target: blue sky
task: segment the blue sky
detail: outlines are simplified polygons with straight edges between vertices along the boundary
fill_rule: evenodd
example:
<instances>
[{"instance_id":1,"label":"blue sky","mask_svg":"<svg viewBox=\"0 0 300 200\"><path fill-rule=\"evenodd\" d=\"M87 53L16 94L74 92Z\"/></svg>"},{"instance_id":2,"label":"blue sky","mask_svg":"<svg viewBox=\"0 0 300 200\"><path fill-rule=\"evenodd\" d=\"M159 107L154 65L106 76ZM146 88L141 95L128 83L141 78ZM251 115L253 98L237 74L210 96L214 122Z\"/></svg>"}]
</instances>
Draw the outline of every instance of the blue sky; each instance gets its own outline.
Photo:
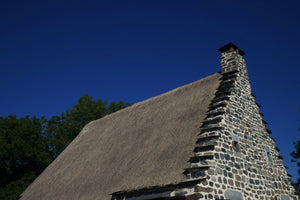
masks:
<instances>
[{"instance_id":1,"label":"blue sky","mask_svg":"<svg viewBox=\"0 0 300 200\"><path fill-rule=\"evenodd\" d=\"M56 1L18 1L0 1L0 93L0 116L15 114L20 117L26 115L51 118L74 105L82 94L89 94L95 99L99 98L104 100L113 101L121 100L134 103L147 99L188 83L201 79L220 70L218 48L229 42L233 42L246 53L245 57L253 92L257 97L257 102L262 105L261 110L274 138L290 174L294 175L293 180L297 177L296 165L291 163L289 154L293 149L292 142L300 139L299 125L300 113L300 83L299 79L300 69L299 63L300 25L300 2L288 0L284 1L235 1L231 0L221 1L170 1L160 0L144 1L140 0L122 1Z\"/></svg>"}]
</instances>

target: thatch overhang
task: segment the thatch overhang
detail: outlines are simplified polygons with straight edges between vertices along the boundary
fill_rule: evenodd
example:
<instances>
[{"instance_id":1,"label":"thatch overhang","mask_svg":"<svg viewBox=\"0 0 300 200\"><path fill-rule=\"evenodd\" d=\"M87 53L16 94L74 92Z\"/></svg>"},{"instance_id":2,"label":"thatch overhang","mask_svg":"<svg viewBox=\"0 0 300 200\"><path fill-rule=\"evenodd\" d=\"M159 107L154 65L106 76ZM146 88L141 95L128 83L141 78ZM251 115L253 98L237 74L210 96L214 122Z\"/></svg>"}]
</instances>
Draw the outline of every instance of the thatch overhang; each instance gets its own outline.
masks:
<instances>
[{"instance_id":1,"label":"thatch overhang","mask_svg":"<svg viewBox=\"0 0 300 200\"><path fill-rule=\"evenodd\" d=\"M61 154L22 194L21 200L51 200L55 199L64 200L74 199L95 200L109 200L113 192L126 191L155 186L174 184L187 181L183 170L190 167L189 159L193 156L193 152L201 124L205 117L210 103L220 83L221 74L217 73L208 77L139 103L90 123L84 127L80 134L73 141Z\"/></svg>"}]
</instances>

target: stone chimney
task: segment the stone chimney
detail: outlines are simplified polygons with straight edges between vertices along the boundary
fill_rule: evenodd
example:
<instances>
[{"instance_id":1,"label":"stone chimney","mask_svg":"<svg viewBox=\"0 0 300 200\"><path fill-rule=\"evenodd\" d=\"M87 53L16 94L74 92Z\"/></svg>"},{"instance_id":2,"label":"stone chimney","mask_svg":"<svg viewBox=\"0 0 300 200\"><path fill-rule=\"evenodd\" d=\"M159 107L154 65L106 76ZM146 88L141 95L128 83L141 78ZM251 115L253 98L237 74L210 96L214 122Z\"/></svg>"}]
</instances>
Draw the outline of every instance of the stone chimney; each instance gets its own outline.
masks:
<instances>
[{"instance_id":1,"label":"stone chimney","mask_svg":"<svg viewBox=\"0 0 300 200\"><path fill-rule=\"evenodd\" d=\"M240 71L241 69L245 69L246 67L245 61L243 55L245 55L245 53L235 45L233 43L229 43L224 46L218 49L221 53L220 59L221 61L221 69L222 73L230 71L234 71L236 70Z\"/></svg>"}]
</instances>

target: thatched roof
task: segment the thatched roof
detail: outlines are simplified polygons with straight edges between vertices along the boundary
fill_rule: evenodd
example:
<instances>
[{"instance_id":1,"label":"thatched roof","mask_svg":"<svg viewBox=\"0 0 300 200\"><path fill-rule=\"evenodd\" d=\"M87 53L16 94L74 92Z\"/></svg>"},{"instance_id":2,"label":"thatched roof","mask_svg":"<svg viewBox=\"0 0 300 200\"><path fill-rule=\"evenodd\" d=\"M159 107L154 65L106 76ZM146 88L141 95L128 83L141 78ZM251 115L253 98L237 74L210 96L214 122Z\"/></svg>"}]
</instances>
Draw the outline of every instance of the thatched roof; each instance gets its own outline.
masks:
<instances>
[{"instance_id":1,"label":"thatched roof","mask_svg":"<svg viewBox=\"0 0 300 200\"><path fill-rule=\"evenodd\" d=\"M73 141L61 154L23 193L21 200L68 200L72 199L95 200L107 200L111 198L110 194L118 191L131 190L138 188L164 185L185 181L184 169L190 166L189 159L192 155L201 123L205 116L209 104L219 84L220 74L217 73L208 77L139 103L90 123L84 127L80 134Z\"/></svg>"}]
</instances>

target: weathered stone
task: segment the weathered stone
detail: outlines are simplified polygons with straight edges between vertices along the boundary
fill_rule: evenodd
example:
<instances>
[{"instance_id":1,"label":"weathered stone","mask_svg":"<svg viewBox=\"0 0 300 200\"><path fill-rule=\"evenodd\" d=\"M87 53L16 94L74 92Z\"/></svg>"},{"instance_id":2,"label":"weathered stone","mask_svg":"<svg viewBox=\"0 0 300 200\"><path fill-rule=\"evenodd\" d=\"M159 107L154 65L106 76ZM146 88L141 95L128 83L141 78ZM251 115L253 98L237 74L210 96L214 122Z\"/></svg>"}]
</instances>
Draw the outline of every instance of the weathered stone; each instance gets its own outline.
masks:
<instances>
[{"instance_id":1,"label":"weathered stone","mask_svg":"<svg viewBox=\"0 0 300 200\"><path fill-rule=\"evenodd\" d=\"M218 177L218 182L221 183L222 183L222 181L221 177Z\"/></svg>"},{"instance_id":2,"label":"weathered stone","mask_svg":"<svg viewBox=\"0 0 300 200\"><path fill-rule=\"evenodd\" d=\"M211 181L216 182L216 178L213 176L211 176Z\"/></svg>"},{"instance_id":3,"label":"weathered stone","mask_svg":"<svg viewBox=\"0 0 300 200\"><path fill-rule=\"evenodd\" d=\"M220 154L216 153L214 155L216 159L219 159L219 155Z\"/></svg>"},{"instance_id":4,"label":"weathered stone","mask_svg":"<svg viewBox=\"0 0 300 200\"><path fill-rule=\"evenodd\" d=\"M224 170L223 172L225 177L227 177L227 171Z\"/></svg>"},{"instance_id":5,"label":"weathered stone","mask_svg":"<svg viewBox=\"0 0 300 200\"><path fill-rule=\"evenodd\" d=\"M239 175L235 175L235 179L238 181L241 181L241 177Z\"/></svg>"},{"instance_id":6,"label":"weathered stone","mask_svg":"<svg viewBox=\"0 0 300 200\"><path fill-rule=\"evenodd\" d=\"M206 172L210 175L214 175L214 170L212 169L210 169Z\"/></svg>"},{"instance_id":7,"label":"weathered stone","mask_svg":"<svg viewBox=\"0 0 300 200\"><path fill-rule=\"evenodd\" d=\"M202 185L208 185L208 182L206 180L200 183L204 184Z\"/></svg>"},{"instance_id":8,"label":"weathered stone","mask_svg":"<svg viewBox=\"0 0 300 200\"><path fill-rule=\"evenodd\" d=\"M283 194L282 196L281 194L281 200L291 200L288 195Z\"/></svg>"},{"instance_id":9,"label":"weathered stone","mask_svg":"<svg viewBox=\"0 0 300 200\"><path fill-rule=\"evenodd\" d=\"M199 193L194 194L190 195L189 195L184 198L187 200L196 200L203 197L203 195Z\"/></svg>"},{"instance_id":10,"label":"weathered stone","mask_svg":"<svg viewBox=\"0 0 300 200\"><path fill-rule=\"evenodd\" d=\"M211 192L214 190L212 188L208 187L204 187L197 185L195 188L195 192Z\"/></svg>"},{"instance_id":11,"label":"weathered stone","mask_svg":"<svg viewBox=\"0 0 300 200\"><path fill-rule=\"evenodd\" d=\"M225 154L225 158L226 160L230 160L230 156L227 154Z\"/></svg>"},{"instance_id":12,"label":"weathered stone","mask_svg":"<svg viewBox=\"0 0 300 200\"><path fill-rule=\"evenodd\" d=\"M213 162L204 160L204 161L217 167L207 170L207 182L205 187L210 187L215 190L210 191L214 197L233 199L267 199L266 196L277 200L277 196L282 199L286 200L281 195L291 194L292 195L294 191L286 174L286 170L283 166L273 140L266 129L266 124L263 120L259 110L259 105L255 101L255 96L252 94L245 62L237 47L233 47L223 51L221 57L222 79L211 108L221 109L217 111L211 110L207 113L217 112L219 115L211 115L208 119L206 123L216 122L222 128L204 132L206 136L213 135L219 135L218 139L214 141L207 140L202 144L209 145L214 145ZM216 116L221 117L222 120L217 122L213 117ZM203 195L205 199L212 199L211 195ZM242 191L236 191L231 188L240 188ZM218 103L222 106L217 107ZM219 188L223 189L217 190Z\"/></svg>"},{"instance_id":13,"label":"weathered stone","mask_svg":"<svg viewBox=\"0 0 300 200\"><path fill-rule=\"evenodd\" d=\"M229 189L228 188L225 192L225 197L226 199L239 200L243 200L243 196L241 192L240 191L236 191Z\"/></svg>"}]
</instances>

